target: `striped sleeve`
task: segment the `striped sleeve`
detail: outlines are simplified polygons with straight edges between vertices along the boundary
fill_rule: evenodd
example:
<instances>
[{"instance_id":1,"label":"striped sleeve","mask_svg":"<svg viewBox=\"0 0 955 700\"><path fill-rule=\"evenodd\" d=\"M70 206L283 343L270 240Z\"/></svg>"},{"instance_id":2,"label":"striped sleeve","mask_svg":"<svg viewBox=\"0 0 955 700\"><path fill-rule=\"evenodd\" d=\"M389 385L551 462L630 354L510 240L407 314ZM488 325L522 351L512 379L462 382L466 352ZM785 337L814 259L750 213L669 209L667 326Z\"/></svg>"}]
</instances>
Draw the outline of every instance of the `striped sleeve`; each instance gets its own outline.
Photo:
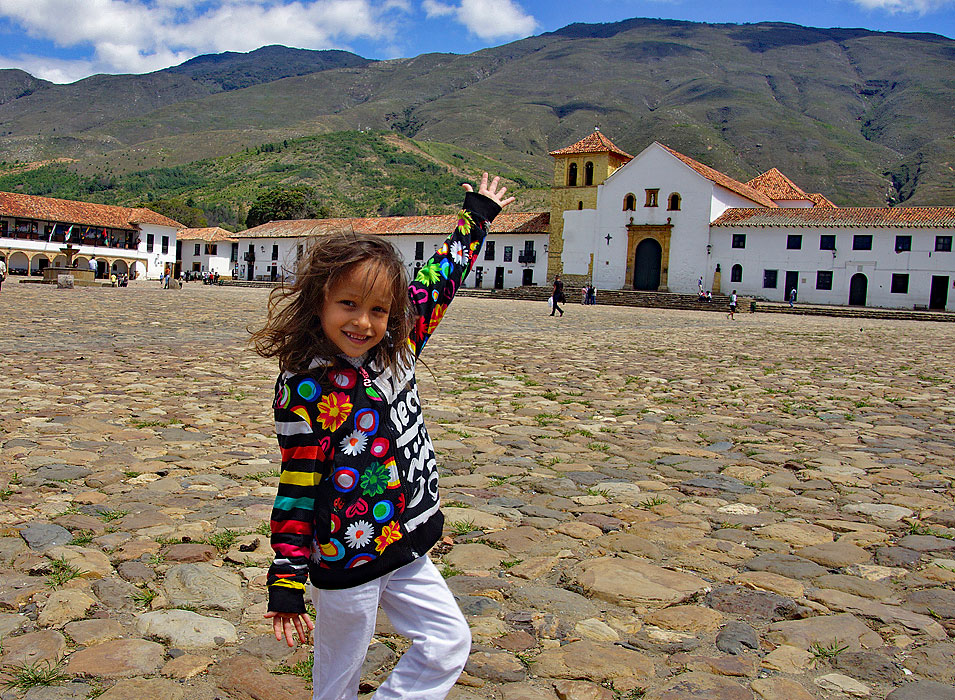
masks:
<instances>
[{"instance_id":1,"label":"striped sleeve","mask_svg":"<svg viewBox=\"0 0 955 700\"><path fill-rule=\"evenodd\" d=\"M329 457L330 437L317 419L316 403L320 390L314 379L301 375L289 377L283 374L277 382L274 409L276 432L281 453L281 470L277 494L271 517L271 543L275 556L267 577L270 611L289 613L305 613L304 592L313 537L318 486L324 476L325 463Z\"/></svg>"}]
</instances>

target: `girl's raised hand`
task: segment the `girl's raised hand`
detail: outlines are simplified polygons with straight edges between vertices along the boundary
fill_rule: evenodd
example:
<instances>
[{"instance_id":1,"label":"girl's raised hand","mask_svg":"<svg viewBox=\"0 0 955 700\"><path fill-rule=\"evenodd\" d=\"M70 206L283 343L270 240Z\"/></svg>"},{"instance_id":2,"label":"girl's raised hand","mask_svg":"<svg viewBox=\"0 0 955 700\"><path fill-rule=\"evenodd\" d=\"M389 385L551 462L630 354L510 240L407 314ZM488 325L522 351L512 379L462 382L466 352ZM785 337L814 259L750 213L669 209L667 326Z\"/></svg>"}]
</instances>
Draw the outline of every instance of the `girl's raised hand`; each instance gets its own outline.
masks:
<instances>
[{"instance_id":1,"label":"girl's raised hand","mask_svg":"<svg viewBox=\"0 0 955 700\"><path fill-rule=\"evenodd\" d=\"M503 199L508 188L500 186L500 177L496 176L488 183L489 177L488 172L484 172L481 181L478 193L489 198L499 205L502 209L516 200L513 196ZM473 188L469 183L465 183L461 186L468 192L474 192Z\"/></svg>"}]
</instances>

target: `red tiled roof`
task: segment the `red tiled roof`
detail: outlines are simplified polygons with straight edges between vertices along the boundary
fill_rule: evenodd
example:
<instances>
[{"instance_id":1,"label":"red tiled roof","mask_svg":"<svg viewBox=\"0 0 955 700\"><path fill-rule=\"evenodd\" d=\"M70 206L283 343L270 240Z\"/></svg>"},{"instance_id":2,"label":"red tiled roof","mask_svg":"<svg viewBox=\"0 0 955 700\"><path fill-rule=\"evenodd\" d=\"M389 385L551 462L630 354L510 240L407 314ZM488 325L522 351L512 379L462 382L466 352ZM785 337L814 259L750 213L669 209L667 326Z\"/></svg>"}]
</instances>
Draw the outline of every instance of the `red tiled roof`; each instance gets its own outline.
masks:
<instances>
[{"instance_id":1,"label":"red tiled roof","mask_svg":"<svg viewBox=\"0 0 955 700\"><path fill-rule=\"evenodd\" d=\"M453 230L458 220L457 215L378 217L274 221L230 235L235 238L271 237L304 237L345 231L350 232L383 235L410 235L433 234L447 235ZM492 223L490 234L549 232L549 212L517 212L499 214Z\"/></svg>"},{"instance_id":2,"label":"red tiled roof","mask_svg":"<svg viewBox=\"0 0 955 700\"><path fill-rule=\"evenodd\" d=\"M879 227L902 228L955 228L955 207L899 207L891 208L869 207L813 207L809 208L777 208L772 210L753 208L732 208L725 211L711 226L724 226L842 228L874 228Z\"/></svg>"},{"instance_id":3,"label":"red tiled roof","mask_svg":"<svg viewBox=\"0 0 955 700\"><path fill-rule=\"evenodd\" d=\"M187 241L188 240L198 240L211 243L224 242L233 242L236 240L231 232L219 227L204 227L202 228L185 228L177 231L177 240Z\"/></svg>"},{"instance_id":4,"label":"red tiled roof","mask_svg":"<svg viewBox=\"0 0 955 700\"><path fill-rule=\"evenodd\" d=\"M571 146L550 152L550 156L568 155L590 153L601 153L608 152L616 155L626 161L632 160L633 156L615 146L599 129L595 129L595 131Z\"/></svg>"},{"instance_id":5,"label":"red tiled roof","mask_svg":"<svg viewBox=\"0 0 955 700\"><path fill-rule=\"evenodd\" d=\"M75 224L122 229L134 229L136 224L143 223L182 228L182 224L146 208L134 208L90 203L29 195L18 193L0 192L0 216L28 219L37 219L56 223Z\"/></svg>"},{"instance_id":6,"label":"red tiled roof","mask_svg":"<svg viewBox=\"0 0 955 700\"><path fill-rule=\"evenodd\" d=\"M814 206L818 207L837 208L836 205L823 195L820 193L808 193L807 196L814 204Z\"/></svg>"},{"instance_id":7,"label":"red tiled roof","mask_svg":"<svg viewBox=\"0 0 955 700\"><path fill-rule=\"evenodd\" d=\"M749 181L745 184L775 201L787 201L810 200L809 196L775 167Z\"/></svg>"},{"instance_id":8,"label":"red tiled roof","mask_svg":"<svg viewBox=\"0 0 955 700\"><path fill-rule=\"evenodd\" d=\"M714 169L657 142L664 149L682 161L698 173L716 184L759 204L771 208L777 208L776 203L765 195L749 186L737 181Z\"/></svg>"}]
</instances>

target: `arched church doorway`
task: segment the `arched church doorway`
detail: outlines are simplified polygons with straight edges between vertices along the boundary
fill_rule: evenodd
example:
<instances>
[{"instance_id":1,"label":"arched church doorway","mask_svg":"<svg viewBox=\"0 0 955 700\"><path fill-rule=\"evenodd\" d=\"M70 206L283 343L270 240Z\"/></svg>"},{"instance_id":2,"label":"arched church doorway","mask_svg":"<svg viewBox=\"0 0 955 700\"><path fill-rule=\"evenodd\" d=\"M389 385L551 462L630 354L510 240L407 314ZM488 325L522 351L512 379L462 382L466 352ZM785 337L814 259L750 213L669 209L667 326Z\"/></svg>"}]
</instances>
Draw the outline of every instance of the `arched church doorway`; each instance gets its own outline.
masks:
<instances>
[{"instance_id":1,"label":"arched church doorway","mask_svg":"<svg viewBox=\"0 0 955 700\"><path fill-rule=\"evenodd\" d=\"M867 293L867 278L863 273L858 273L852 276L850 283L849 297L848 304L855 306L865 306Z\"/></svg>"},{"instance_id":2,"label":"arched church doorway","mask_svg":"<svg viewBox=\"0 0 955 700\"><path fill-rule=\"evenodd\" d=\"M638 244L635 252L633 288L637 290L656 291L660 285L662 254L662 248L659 242L652 238L646 238Z\"/></svg>"}]
</instances>

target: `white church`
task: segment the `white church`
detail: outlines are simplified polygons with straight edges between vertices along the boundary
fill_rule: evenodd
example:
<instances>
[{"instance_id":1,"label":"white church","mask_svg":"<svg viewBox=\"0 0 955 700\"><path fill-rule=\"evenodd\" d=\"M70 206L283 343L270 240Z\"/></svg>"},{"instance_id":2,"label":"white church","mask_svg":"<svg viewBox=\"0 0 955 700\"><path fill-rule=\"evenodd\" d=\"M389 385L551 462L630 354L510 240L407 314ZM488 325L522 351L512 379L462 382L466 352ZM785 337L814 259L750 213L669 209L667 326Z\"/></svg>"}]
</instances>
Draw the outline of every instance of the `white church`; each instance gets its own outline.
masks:
<instances>
[{"instance_id":1,"label":"white church","mask_svg":"<svg viewBox=\"0 0 955 700\"><path fill-rule=\"evenodd\" d=\"M580 284L591 281L599 289L630 289L697 293L700 277L706 290L776 301L786 301L794 288L801 303L955 310L955 259L955 207L838 207L820 194L804 192L775 168L743 184L656 141L634 157L619 149L598 129L580 141L550 154L555 158L548 278L562 272L567 283Z\"/></svg>"}]
</instances>

